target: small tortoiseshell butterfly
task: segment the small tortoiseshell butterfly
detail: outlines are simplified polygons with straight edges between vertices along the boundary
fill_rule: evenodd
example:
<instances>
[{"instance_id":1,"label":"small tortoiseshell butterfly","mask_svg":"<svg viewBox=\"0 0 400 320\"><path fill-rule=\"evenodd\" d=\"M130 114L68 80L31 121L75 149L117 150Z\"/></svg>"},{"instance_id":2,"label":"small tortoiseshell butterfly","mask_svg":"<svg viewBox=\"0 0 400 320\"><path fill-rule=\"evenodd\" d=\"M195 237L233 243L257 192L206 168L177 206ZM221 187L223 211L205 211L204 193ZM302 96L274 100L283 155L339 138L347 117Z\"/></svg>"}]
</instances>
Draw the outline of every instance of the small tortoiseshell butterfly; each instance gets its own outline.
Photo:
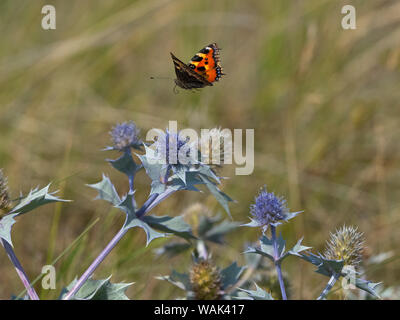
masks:
<instances>
[{"instance_id":1,"label":"small tortoiseshell butterfly","mask_svg":"<svg viewBox=\"0 0 400 320\"><path fill-rule=\"evenodd\" d=\"M224 73L222 72L222 68L220 64L219 52L220 50L215 42L200 50L196 55L192 57L191 61L187 65L180 60L172 53L170 53L175 67L175 71L177 78L175 81L176 85L184 89L195 89L202 88L206 86L213 86L213 82L218 81Z\"/></svg>"}]
</instances>

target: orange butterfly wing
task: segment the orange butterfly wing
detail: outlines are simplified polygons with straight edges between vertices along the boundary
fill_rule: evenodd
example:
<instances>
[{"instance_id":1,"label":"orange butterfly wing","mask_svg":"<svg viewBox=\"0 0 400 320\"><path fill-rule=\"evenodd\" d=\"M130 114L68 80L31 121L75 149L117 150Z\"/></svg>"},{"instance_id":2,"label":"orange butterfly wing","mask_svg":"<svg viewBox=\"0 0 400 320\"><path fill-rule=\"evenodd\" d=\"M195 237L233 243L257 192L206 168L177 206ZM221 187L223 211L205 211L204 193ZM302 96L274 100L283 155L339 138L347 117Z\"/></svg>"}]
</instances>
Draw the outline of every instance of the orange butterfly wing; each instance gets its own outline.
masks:
<instances>
[{"instance_id":1,"label":"orange butterfly wing","mask_svg":"<svg viewBox=\"0 0 400 320\"><path fill-rule=\"evenodd\" d=\"M219 80L223 74L221 65L220 64L219 52L220 50L215 42L207 46L198 52L191 60L188 65L196 72L201 75L207 80L211 83Z\"/></svg>"}]
</instances>

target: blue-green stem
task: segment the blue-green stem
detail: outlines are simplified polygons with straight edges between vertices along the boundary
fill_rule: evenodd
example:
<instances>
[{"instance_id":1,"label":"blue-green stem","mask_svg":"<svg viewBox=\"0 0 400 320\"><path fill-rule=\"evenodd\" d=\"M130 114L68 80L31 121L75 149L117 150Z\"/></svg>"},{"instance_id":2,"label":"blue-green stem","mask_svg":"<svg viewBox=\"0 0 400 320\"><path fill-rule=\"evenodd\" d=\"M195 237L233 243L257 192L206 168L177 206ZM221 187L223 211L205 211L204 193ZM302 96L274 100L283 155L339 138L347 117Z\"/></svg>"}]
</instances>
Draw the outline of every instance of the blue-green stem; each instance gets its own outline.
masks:
<instances>
[{"instance_id":1,"label":"blue-green stem","mask_svg":"<svg viewBox=\"0 0 400 320\"><path fill-rule=\"evenodd\" d=\"M33 287L30 284L30 282L22 266L16 256L12 247L8 242L3 239L0 238L0 240L2 244L6 251L9 258L13 264L15 268L17 273L26 289L29 296L31 300L39 300L39 298Z\"/></svg>"},{"instance_id":2,"label":"blue-green stem","mask_svg":"<svg viewBox=\"0 0 400 320\"><path fill-rule=\"evenodd\" d=\"M278 251L278 245L276 235L276 228L275 226L271 226L271 232L274 249L274 262L278 277L278 279L281 291L282 299L287 301L287 297L284 284L281 267L280 256L280 255Z\"/></svg>"},{"instance_id":3,"label":"blue-green stem","mask_svg":"<svg viewBox=\"0 0 400 320\"><path fill-rule=\"evenodd\" d=\"M70 300L79 290L82 286L89 278L100 264L106 257L111 251L123 236L124 236L128 229L126 229L122 228L114 237L100 254L92 263L82 276L79 279L75 284L73 288L69 291L63 299L64 300Z\"/></svg>"}]
</instances>

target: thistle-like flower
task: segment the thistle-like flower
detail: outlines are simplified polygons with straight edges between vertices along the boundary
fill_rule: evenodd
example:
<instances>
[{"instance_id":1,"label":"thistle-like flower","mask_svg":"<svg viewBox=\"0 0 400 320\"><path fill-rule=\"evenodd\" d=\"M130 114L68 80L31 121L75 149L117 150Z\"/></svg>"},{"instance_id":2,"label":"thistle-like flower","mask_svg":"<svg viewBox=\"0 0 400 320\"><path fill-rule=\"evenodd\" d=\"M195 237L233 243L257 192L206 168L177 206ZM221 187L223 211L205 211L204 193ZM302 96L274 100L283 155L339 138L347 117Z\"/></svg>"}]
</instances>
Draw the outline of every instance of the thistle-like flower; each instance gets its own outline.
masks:
<instances>
[{"instance_id":1,"label":"thistle-like flower","mask_svg":"<svg viewBox=\"0 0 400 320\"><path fill-rule=\"evenodd\" d=\"M199 142L199 148L201 151L201 159L204 163L213 165L219 167L223 164L232 164L232 138L230 130L221 130L221 128L213 128L205 135L202 134L201 138Z\"/></svg>"},{"instance_id":2,"label":"thistle-like flower","mask_svg":"<svg viewBox=\"0 0 400 320\"><path fill-rule=\"evenodd\" d=\"M356 267L361 263L362 258L362 254L364 247L364 241L363 234L359 232L357 227L350 226L348 227L344 225L343 227L339 229L334 233L330 233L330 238L326 244L326 248L324 254L325 258L332 260L343 260L345 265L350 265Z\"/></svg>"},{"instance_id":3,"label":"thistle-like flower","mask_svg":"<svg viewBox=\"0 0 400 320\"><path fill-rule=\"evenodd\" d=\"M113 144L113 149L121 151L125 151L131 147L136 149L140 149L142 142L139 137L139 130L133 121L128 121L130 122L125 122L121 124L117 124L110 132L112 138Z\"/></svg>"},{"instance_id":4,"label":"thistle-like flower","mask_svg":"<svg viewBox=\"0 0 400 320\"><path fill-rule=\"evenodd\" d=\"M187 137L183 138L181 134L177 133L169 132L168 129L164 132L160 130L157 139L152 146L154 146L158 156L158 160L163 164L174 166L179 165L189 165L197 163L196 156L197 156L196 151L197 151L189 141Z\"/></svg>"},{"instance_id":5,"label":"thistle-like flower","mask_svg":"<svg viewBox=\"0 0 400 320\"><path fill-rule=\"evenodd\" d=\"M195 300L196 299L201 300L216 300L222 298L222 287L221 276L219 271L217 267L208 259L206 260L201 260L193 265L190 274L190 281Z\"/></svg>"},{"instance_id":6,"label":"thistle-like flower","mask_svg":"<svg viewBox=\"0 0 400 320\"><path fill-rule=\"evenodd\" d=\"M272 192L268 192L265 186L255 198L255 203L250 205L250 212L252 216L252 222L246 225L252 227L262 227L264 232L267 230L269 225L277 226L283 221L287 221L295 216L300 212L291 213L287 207L287 201L282 197L278 197Z\"/></svg>"},{"instance_id":7,"label":"thistle-like flower","mask_svg":"<svg viewBox=\"0 0 400 320\"><path fill-rule=\"evenodd\" d=\"M3 172L1 168L0 171L0 211L4 210L5 211L11 208L11 203L8 190L7 179L3 174Z\"/></svg>"}]
</instances>

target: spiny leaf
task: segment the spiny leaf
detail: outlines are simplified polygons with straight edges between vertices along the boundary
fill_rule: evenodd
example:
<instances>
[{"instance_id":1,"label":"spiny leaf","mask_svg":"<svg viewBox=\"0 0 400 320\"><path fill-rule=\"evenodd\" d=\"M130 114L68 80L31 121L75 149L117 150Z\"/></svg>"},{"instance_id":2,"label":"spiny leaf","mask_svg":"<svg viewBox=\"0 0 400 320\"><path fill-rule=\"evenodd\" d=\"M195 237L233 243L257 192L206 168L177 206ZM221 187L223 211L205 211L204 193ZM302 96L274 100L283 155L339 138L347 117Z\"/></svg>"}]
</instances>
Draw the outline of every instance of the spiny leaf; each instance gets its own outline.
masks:
<instances>
[{"instance_id":1,"label":"spiny leaf","mask_svg":"<svg viewBox=\"0 0 400 320\"><path fill-rule=\"evenodd\" d=\"M106 279L96 280L92 279L88 279L78 291L73 298L75 300L130 300L125 294L126 289L134 283L119 283L113 284L109 280L111 276ZM64 289L61 295L61 298L71 290L76 282L76 278L72 283L68 285L66 289Z\"/></svg>"},{"instance_id":2,"label":"spiny leaf","mask_svg":"<svg viewBox=\"0 0 400 320\"><path fill-rule=\"evenodd\" d=\"M331 260L327 259L320 254L316 255L310 252L306 253L308 254L300 254L300 257L306 261L307 261L315 265L317 268L316 272L324 275L330 277L335 274L341 274L344 264L344 262L340 260Z\"/></svg>"},{"instance_id":3,"label":"spiny leaf","mask_svg":"<svg viewBox=\"0 0 400 320\"><path fill-rule=\"evenodd\" d=\"M190 291L191 289L190 279L188 274L183 273L179 273L174 270L173 270L170 276L162 276L156 277L156 279L163 280L167 281L181 289L186 291Z\"/></svg>"},{"instance_id":4,"label":"spiny leaf","mask_svg":"<svg viewBox=\"0 0 400 320\"><path fill-rule=\"evenodd\" d=\"M53 202L69 202L70 200L61 199L53 195L58 191L49 193L50 184L45 187L39 190L38 188L31 190L27 196L21 199L21 200L9 213L17 213L20 215L28 212L40 206Z\"/></svg>"},{"instance_id":5,"label":"spiny leaf","mask_svg":"<svg viewBox=\"0 0 400 320\"><path fill-rule=\"evenodd\" d=\"M261 226L260 223L259 223L255 220L250 218L251 221L250 222L246 224L242 224L241 226L252 227L259 227Z\"/></svg>"},{"instance_id":6,"label":"spiny leaf","mask_svg":"<svg viewBox=\"0 0 400 320\"><path fill-rule=\"evenodd\" d=\"M221 180L209 166L205 165L201 165L198 169L198 172L203 175L214 180L218 183L220 183L220 179Z\"/></svg>"},{"instance_id":7,"label":"spiny leaf","mask_svg":"<svg viewBox=\"0 0 400 320\"><path fill-rule=\"evenodd\" d=\"M11 233L12 226L16 223L15 217L24 214L37 208L43 205L54 202L66 202L70 200L61 199L53 195L57 192L50 193L49 190L50 184L45 187L39 190L38 188L32 189L27 196L22 198L18 204L10 211L10 214L4 216L0 221L0 237L6 241L12 246Z\"/></svg>"},{"instance_id":8,"label":"spiny leaf","mask_svg":"<svg viewBox=\"0 0 400 320\"><path fill-rule=\"evenodd\" d=\"M382 282L376 283L370 282L372 281L364 280L356 277L355 282L356 287L367 292L372 295L380 299L381 298L379 294L376 292L376 288L382 284Z\"/></svg>"},{"instance_id":9,"label":"spiny leaf","mask_svg":"<svg viewBox=\"0 0 400 320\"><path fill-rule=\"evenodd\" d=\"M301 252L311 249L311 247L303 246L301 243L303 239L304 238L301 238L292 249L287 252L283 255L282 256L279 260L281 261L285 258L290 255L301 257L300 251Z\"/></svg>"},{"instance_id":10,"label":"spiny leaf","mask_svg":"<svg viewBox=\"0 0 400 320\"><path fill-rule=\"evenodd\" d=\"M12 246L11 234L11 230L12 226L16 221L15 221L14 217L18 215L18 213L13 213L15 214L9 214L3 217L0 221L0 238L1 238L6 241Z\"/></svg>"},{"instance_id":11,"label":"spiny leaf","mask_svg":"<svg viewBox=\"0 0 400 320\"><path fill-rule=\"evenodd\" d=\"M199 185L204 185L204 184L203 180L199 178L199 174L197 170L192 170L186 171L186 184L188 189L193 189L197 191L200 191L194 186Z\"/></svg>"},{"instance_id":12,"label":"spiny leaf","mask_svg":"<svg viewBox=\"0 0 400 320\"><path fill-rule=\"evenodd\" d=\"M101 199L110 202L115 206L119 204L121 201L119 196L115 189L114 185L112 183L108 177L103 174L103 178L102 179L99 183L86 185L98 191L98 195L95 199Z\"/></svg>"},{"instance_id":13,"label":"spiny leaf","mask_svg":"<svg viewBox=\"0 0 400 320\"><path fill-rule=\"evenodd\" d=\"M264 235L264 236L261 237L260 242L260 247L258 248L250 248L244 253L252 253L259 254L265 256L273 261L275 261L275 255L274 244L273 240ZM278 261L283 257L284 257L285 247L286 242L285 241L280 234L277 240L278 256L281 257Z\"/></svg>"},{"instance_id":14,"label":"spiny leaf","mask_svg":"<svg viewBox=\"0 0 400 320\"><path fill-rule=\"evenodd\" d=\"M172 168L174 168L173 170L177 177L181 180L184 185L186 185L186 175L187 169L182 165L177 165Z\"/></svg>"},{"instance_id":15,"label":"spiny leaf","mask_svg":"<svg viewBox=\"0 0 400 320\"><path fill-rule=\"evenodd\" d=\"M137 171L139 171L142 167L142 166L135 163L130 152L124 152L121 157L115 160L107 160L114 168L127 175L128 176L135 175Z\"/></svg>"},{"instance_id":16,"label":"spiny leaf","mask_svg":"<svg viewBox=\"0 0 400 320\"><path fill-rule=\"evenodd\" d=\"M303 213L303 211L300 211L296 212L288 212L285 217L285 220L286 222L291 219L297 216L298 214Z\"/></svg>"},{"instance_id":17,"label":"spiny leaf","mask_svg":"<svg viewBox=\"0 0 400 320\"><path fill-rule=\"evenodd\" d=\"M115 205L115 207L123 211L128 217L131 216L133 217L131 218L136 218L135 211L136 213L136 204L133 197L135 192L133 192L123 196L123 197L117 205Z\"/></svg>"},{"instance_id":18,"label":"spiny leaf","mask_svg":"<svg viewBox=\"0 0 400 320\"><path fill-rule=\"evenodd\" d=\"M168 181L168 188L176 190L176 191L181 190L195 191L197 192L201 191L194 185L199 184L198 179L192 176L191 172L187 172L186 171L185 176L186 181L184 183L182 180L179 176L175 174L170 177Z\"/></svg>"},{"instance_id":19,"label":"spiny leaf","mask_svg":"<svg viewBox=\"0 0 400 320\"><path fill-rule=\"evenodd\" d=\"M256 290L247 290L240 288L238 289L241 291L245 293L247 295L245 296L234 297L237 299L254 300L274 300L270 293L267 292L262 289L255 283L253 284L256 286Z\"/></svg>"},{"instance_id":20,"label":"spiny leaf","mask_svg":"<svg viewBox=\"0 0 400 320\"><path fill-rule=\"evenodd\" d=\"M145 231L147 239L146 242L146 246L153 240L160 237L164 237L167 235L158 232L151 228L149 224L144 221L136 216L135 212L135 208L133 206L133 194L129 194L121 201L120 205L115 206L120 209L126 213L126 219L123 228L128 229L136 227L140 227Z\"/></svg>"},{"instance_id":21,"label":"spiny leaf","mask_svg":"<svg viewBox=\"0 0 400 320\"><path fill-rule=\"evenodd\" d=\"M301 245L303 238L301 238L296 244L289 252L290 254L300 256L300 252L311 249L311 247L309 247Z\"/></svg>"},{"instance_id":22,"label":"spiny leaf","mask_svg":"<svg viewBox=\"0 0 400 320\"><path fill-rule=\"evenodd\" d=\"M185 222L181 216L174 217L164 216L144 216L142 220L153 228L161 231L171 233L186 239L195 239L196 237L192 234L192 230L190 225Z\"/></svg>"},{"instance_id":23,"label":"spiny leaf","mask_svg":"<svg viewBox=\"0 0 400 320\"><path fill-rule=\"evenodd\" d=\"M237 283L242 273L246 268L244 267L239 267L235 261L234 263L233 263L229 266L221 271L222 285L222 287L224 290L233 285Z\"/></svg>"},{"instance_id":24,"label":"spiny leaf","mask_svg":"<svg viewBox=\"0 0 400 320\"><path fill-rule=\"evenodd\" d=\"M274 256L273 247L271 252L271 250L262 251L261 249L254 247L250 247L245 251L242 253L249 254L258 254L264 256L268 258L273 262L274 262Z\"/></svg>"},{"instance_id":25,"label":"spiny leaf","mask_svg":"<svg viewBox=\"0 0 400 320\"><path fill-rule=\"evenodd\" d=\"M218 187L206 177L202 175L199 175L200 178L205 184L213 196L214 196L231 218L232 218L229 208L228 203L234 201L229 196L224 193L225 192L220 191Z\"/></svg>"},{"instance_id":26,"label":"spiny leaf","mask_svg":"<svg viewBox=\"0 0 400 320\"><path fill-rule=\"evenodd\" d=\"M164 180L163 184L163 180L166 174L168 167L166 164L159 163L156 158L154 150L145 146L146 155L137 155L141 161L144 168L147 174L151 180L151 190L150 194L161 193L165 191L166 185Z\"/></svg>"}]
</instances>

